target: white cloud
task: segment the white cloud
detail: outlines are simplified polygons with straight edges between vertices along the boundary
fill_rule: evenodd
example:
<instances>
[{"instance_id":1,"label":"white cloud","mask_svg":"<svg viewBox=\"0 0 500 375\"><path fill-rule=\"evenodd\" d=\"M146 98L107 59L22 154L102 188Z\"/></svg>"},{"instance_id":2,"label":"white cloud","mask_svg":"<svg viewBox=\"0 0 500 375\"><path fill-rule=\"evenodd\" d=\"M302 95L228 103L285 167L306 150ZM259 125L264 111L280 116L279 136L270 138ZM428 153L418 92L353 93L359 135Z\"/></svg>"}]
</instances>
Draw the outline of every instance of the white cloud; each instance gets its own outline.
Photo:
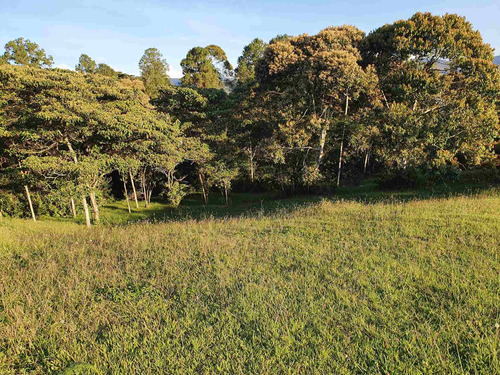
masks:
<instances>
[{"instance_id":1,"label":"white cloud","mask_svg":"<svg viewBox=\"0 0 500 375\"><path fill-rule=\"evenodd\" d=\"M183 75L182 70L177 69L173 69L171 67L168 73L169 77L174 78L181 78Z\"/></svg>"}]
</instances>

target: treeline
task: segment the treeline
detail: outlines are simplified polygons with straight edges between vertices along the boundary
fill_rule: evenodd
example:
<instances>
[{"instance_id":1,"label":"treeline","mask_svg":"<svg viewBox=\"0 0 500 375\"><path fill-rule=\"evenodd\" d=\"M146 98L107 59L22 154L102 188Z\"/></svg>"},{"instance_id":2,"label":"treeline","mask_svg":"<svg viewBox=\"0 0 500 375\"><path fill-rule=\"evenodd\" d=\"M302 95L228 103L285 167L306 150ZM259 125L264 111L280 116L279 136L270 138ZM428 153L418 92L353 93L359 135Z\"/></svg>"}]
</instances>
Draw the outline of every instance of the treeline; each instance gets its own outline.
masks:
<instances>
[{"instance_id":1,"label":"treeline","mask_svg":"<svg viewBox=\"0 0 500 375\"><path fill-rule=\"evenodd\" d=\"M418 12L412 18L383 26L367 35L353 26L328 27L316 35L278 36L267 43L257 38L246 46L234 70L221 47L214 45L191 48L181 63L184 75L178 88L170 84L167 62L156 48L148 48L139 62L141 77L115 72L110 66L96 63L89 55L81 55L76 72L51 68L54 60L35 43L21 38L8 43L0 62L0 212L12 215L75 215L82 208L88 224L99 221L99 204L110 196L111 180L114 187L119 183L131 209L142 201L147 206L154 195L163 196L176 207L189 192L201 192L205 201L214 190L219 190L229 203L231 188L279 190L283 192L324 191L359 180L372 173L383 174L391 184L433 181L457 177L462 169L495 164L494 142L499 136L500 71L493 63L493 51L465 19L456 15L435 16Z\"/></svg>"}]
</instances>

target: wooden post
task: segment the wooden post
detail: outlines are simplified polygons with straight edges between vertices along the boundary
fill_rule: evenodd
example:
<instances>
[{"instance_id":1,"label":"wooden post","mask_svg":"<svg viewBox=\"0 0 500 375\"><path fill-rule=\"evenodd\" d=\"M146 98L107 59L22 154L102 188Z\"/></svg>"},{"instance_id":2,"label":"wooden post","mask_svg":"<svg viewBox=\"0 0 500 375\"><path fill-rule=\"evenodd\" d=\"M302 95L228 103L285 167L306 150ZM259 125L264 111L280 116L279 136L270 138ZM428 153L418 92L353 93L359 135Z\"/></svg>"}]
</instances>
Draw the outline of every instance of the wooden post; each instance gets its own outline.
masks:
<instances>
[{"instance_id":1,"label":"wooden post","mask_svg":"<svg viewBox=\"0 0 500 375\"><path fill-rule=\"evenodd\" d=\"M32 202L29 190L27 185L24 186L28 201L32 217L33 221L36 221L36 218L32 203Z\"/></svg>"}]
</instances>

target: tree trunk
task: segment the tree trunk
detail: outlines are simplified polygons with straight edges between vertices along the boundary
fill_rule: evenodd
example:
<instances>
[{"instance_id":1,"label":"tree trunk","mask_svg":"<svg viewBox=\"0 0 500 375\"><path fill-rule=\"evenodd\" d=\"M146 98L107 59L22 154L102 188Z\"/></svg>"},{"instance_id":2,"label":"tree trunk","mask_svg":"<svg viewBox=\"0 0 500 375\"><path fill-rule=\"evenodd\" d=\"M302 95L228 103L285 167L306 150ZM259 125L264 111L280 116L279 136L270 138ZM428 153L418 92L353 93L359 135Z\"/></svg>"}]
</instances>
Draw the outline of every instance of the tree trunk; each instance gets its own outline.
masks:
<instances>
[{"instance_id":1,"label":"tree trunk","mask_svg":"<svg viewBox=\"0 0 500 375\"><path fill-rule=\"evenodd\" d=\"M100 219L99 215L99 211L96 199L95 192L91 192L89 195L92 209L92 218L96 224L97 223L98 223Z\"/></svg>"},{"instance_id":2,"label":"tree trunk","mask_svg":"<svg viewBox=\"0 0 500 375\"><path fill-rule=\"evenodd\" d=\"M365 155L364 166L364 173L366 173L367 168L369 160L369 150L367 150Z\"/></svg>"},{"instance_id":3,"label":"tree trunk","mask_svg":"<svg viewBox=\"0 0 500 375\"><path fill-rule=\"evenodd\" d=\"M0 211L0 221L2 221L3 217L3 213L1 209Z\"/></svg>"},{"instance_id":4,"label":"tree trunk","mask_svg":"<svg viewBox=\"0 0 500 375\"><path fill-rule=\"evenodd\" d=\"M25 190L29 205L31 213L31 214L33 221L36 221L36 218L32 203L32 202L29 190L27 185L24 186Z\"/></svg>"},{"instance_id":5,"label":"tree trunk","mask_svg":"<svg viewBox=\"0 0 500 375\"><path fill-rule=\"evenodd\" d=\"M250 180L252 184L254 181L254 175L255 171L254 164L254 158L255 154L253 149L254 148L250 147L249 157L250 169Z\"/></svg>"},{"instance_id":6,"label":"tree trunk","mask_svg":"<svg viewBox=\"0 0 500 375\"><path fill-rule=\"evenodd\" d=\"M85 195L82 192L82 200L86 222L86 226L89 228L91 227L91 223L90 220L88 207ZM66 143L69 150L73 157L74 163L78 165L78 161L76 153L73 148L68 138L66 136Z\"/></svg>"},{"instance_id":7,"label":"tree trunk","mask_svg":"<svg viewBox=\"0 0 500 375\"><path fill-rule=\"evenodd\" d=\"M228 189L226 185L224 185L225 202L225 205L228 206L229 204L229 198Z\"/></svg>"},{"instance_id":8,"label":"tree trunk","mask_svg":"<svg viewBox=\"0 0 500 375\"><path fill-rule=\"evenodd\" d=\"M200 172L198 172L199 181L201 186L203 198L206 205L208 198L205 188L204 183L202 176Z\"/></svg>"},{"instance_id":9,"label":"tree trunk","mask_svg":"<svg viewBox=\"0 0 500 375\"><path fill-rule=\"evenodd\" d=\"M319 152L317 162L317 169L319 170L324 154L324 145L325 147L327 129L326 126L323 126L321 130L319 144Z\"/></svg>"},{"instance_id":10,"label":"tree trunk","mask_svg":"<svg viewBox=\"0 0 500 375\"><path fill-rule=\"evenodd\" d=\"M145 205L146 209L149 205L147 193L146 185L146 181L145 170L141 177L142 182L143 198L144 196Z\"/></svg>"},{"instance_id":11,"label":"tree trunk","mask_svg":"<svg viewBox=\"0 0 500 375\"><path fill-rule=\"evenodd\" d=\"M344 143L343 138L340 145L340 150L339 161L337 178L337 182L336 186L339 187L340 185L341 172L343 155L343 149Z\"/></svg>"},{"instance_id":12,"label":"tree trunk","mask_svg":"<svg viewBox=\"0 0 500 375\"><path fill-rule=\"evenodd\" d=\"M345 114L345 118L343 126L341 142L340 147L339 162L337 180L337 187L341 186L340 185L341 173L342 166L343 152L344 144L345 128L346 126L345 121L347 121L348 111L349 101L349 97L350 96L346 95Z\"/></svg>"},{"instance_id":13,"label":"tree trunk","mask_svg":"<svg viewBox=\"0 0 500 375\"><path fill-rule=\"evenodd\" d=\"M126 180L124 176L123 175L123 180L124 192L128 208L128 212L131 213L131 208L129 200L128 193L126 185Z\"/></svg>"},{"instance_id":14,"label":"tree trunk","mask_svg":"<svg viewBox=\"0 0 500 375\"><path fill-rule=\"evenodd\" d=\"M129 170L129 175L131 183L133 190L135 203L137 210L139 207L138 198L136 189L133 177L131 170Z\"/></svg>"},{"instance_id":15,"label":"tree trunk","mask_svg":"<svg viewBox=\"0 0 500 375\"><path fill-rule=\"evenodd\" d=\"M89 228L91 228L91 224L89 212L88 206L86 198L84 194L82 194L82 203L83 205L85 218L86 222L86 226Z\"/></svg>"},{"instance_id":16,"label":"tree trunk","mask_svg":"<svg viewBox=\"0 0 500 375\"><path fill-rule=\"evenodd\" d=\"M73 217L74 218L76 218L76 213L75 202L73 198L72 197L70 201L71 205L71 209Z\"/></svg>"}]
</instances>

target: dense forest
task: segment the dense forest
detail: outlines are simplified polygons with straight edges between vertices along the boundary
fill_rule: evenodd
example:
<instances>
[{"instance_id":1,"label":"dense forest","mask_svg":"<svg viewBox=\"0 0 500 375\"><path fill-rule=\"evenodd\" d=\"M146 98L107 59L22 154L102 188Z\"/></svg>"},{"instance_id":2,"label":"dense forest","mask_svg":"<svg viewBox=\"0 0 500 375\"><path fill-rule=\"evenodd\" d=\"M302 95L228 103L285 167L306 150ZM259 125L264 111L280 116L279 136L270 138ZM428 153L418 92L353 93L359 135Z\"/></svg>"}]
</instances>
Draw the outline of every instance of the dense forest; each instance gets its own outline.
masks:
<instances>
[{"instance_id":1,"label":"dense forest","mask_svg":"<svg viewBox=\"0 0 500 375\"><path fill-rule=\"evenodd\" d=\"M418 13L409 19L385 25L367 34L350 25L328 27L314 35L279 35L267 42L256 38L244 48L234 69L220 46L214 45L190 48L181 64L184 75L178 86L170 84L168 63L157 48L148 48L139 62L140 77L118 72L106 64L98 64L88 55L82 54L74 71L52 68L53 58L34 42L20 38L7 43L0 59L0 214L12 216L76 216L77 210L84 211L87 225L99 222L99 206L108 199L126 197L129 209L149 204L154 196L177 207L187 194L198 192L206 202L210 193L222 194L229 205L232 191L279 191L285 194L330 192L342 185L354 184L376 173L382 186L401 187L458 179L464 170L480 167L492 175L498 175L494 147L499 135L500 71L494 63L493 50L465 18L451 14L436 16L426 13Z\"/></svg>"}]
</instances>

